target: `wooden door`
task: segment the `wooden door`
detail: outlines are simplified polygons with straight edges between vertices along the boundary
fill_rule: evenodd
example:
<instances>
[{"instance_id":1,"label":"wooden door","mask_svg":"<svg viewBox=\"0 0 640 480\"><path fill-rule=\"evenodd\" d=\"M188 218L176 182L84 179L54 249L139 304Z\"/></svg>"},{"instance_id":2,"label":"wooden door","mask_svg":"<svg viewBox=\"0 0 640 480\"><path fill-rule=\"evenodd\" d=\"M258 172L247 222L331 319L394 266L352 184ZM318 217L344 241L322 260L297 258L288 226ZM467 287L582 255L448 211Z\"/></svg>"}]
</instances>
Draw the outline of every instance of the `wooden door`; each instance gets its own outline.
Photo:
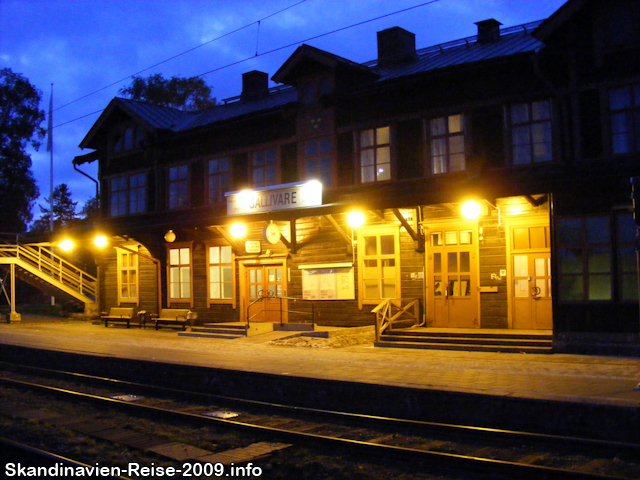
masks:
<instances>
[{"instance_id":1,"label":"wooden door","mask_svg":"<svg viewBox=\"0 0 640 480\"><path fill-rule=\"evenodd\" d=\"M276 265L252 265L246 267L245 297L247 305L251 305L248 312L249 321L254 322L271 322L278 323L287 321L286 308L287 308L286 299L283 299L285 291L284 266L281 263ZM259 298L263 299L258 302L254 302Z\"/></svg>"},{"instance_id":2,"label":"wooden door","mask_svg":"<svg viewBox=\"0 0 640 480\"><path fill-rule=\"evenodd\" d=\"M479 328L477 274L476 236L475 229L464 226L454 226L431 230L427 269L428 273L428 325L435 327L462 328Z\"/></svg>"},{"instance_id":3,"label":"wooden door","mask_svg":"<svg viewBox=\"0 0 640 480\"><path fill-rule=\"evenodd\" d=\"M546 252L540 253L520 253L512 255L513 281L513 329L553 329L552 314L551 283L551 265L550 254Z\"/></svg>"}]
</instances>

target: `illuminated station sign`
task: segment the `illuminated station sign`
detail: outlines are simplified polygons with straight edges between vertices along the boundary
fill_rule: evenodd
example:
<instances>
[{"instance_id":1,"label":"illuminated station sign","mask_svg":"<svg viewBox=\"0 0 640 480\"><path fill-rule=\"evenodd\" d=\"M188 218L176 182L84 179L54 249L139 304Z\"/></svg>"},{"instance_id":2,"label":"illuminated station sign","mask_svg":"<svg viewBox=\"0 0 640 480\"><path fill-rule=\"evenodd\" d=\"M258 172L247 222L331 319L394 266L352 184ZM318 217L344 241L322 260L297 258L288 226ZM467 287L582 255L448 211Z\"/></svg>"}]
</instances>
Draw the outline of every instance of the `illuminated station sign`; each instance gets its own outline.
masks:
<instances>
[{"instance_id":1,"label":"illuminated station sign","mask_svg":"<svg viewBox=\"0 0 640 480\"><path fill-rule=\"evenodd\" d=\"M267 212L272 211L322 206L322 184L316 180L300 184L296 183L279 185L267 187L257 190L245 190L226 193L227 201L227 215L236 215Z\"/></svg>"}]
</instances>

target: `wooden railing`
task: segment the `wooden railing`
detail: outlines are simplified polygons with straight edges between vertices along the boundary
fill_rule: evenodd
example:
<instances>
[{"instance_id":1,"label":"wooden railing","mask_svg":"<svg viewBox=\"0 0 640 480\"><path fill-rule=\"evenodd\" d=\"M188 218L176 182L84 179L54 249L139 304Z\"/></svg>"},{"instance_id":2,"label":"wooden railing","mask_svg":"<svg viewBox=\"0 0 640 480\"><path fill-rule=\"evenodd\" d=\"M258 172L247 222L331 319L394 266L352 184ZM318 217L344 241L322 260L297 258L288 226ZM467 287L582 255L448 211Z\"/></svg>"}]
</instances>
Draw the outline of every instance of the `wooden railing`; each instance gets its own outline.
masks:
<instances>
[{"instance_id":1,"label":"wooden railing","mask_svg":"<svg viewBox=\"0 0 640 480\"><path fill-rule=\"evenodd\" d=\"M420 304L419 299L386 299L372 310L376 317L375 326L375 331L376 341L379 341L382 334L387 330L392 330L394 326L401 324L404 326L415 326L420 325ZM402 306L405 302L407 304Z\"/></svg>"},{"instance_id":2,"label":"wooden railing","mask_svg":"<svg viewBox=\"0 0 640 480\"><path fill-rule=\"evenodd\" d=\"M41 272L38 276L53 285L83 300L95 301L97 297L97 279L64 259L51 252L48 247L43 247L39 245L30 245L26 244L16 245L0 244L0 263L15 263L29 271L36 271Z\"/></svg>"}]
</instances>

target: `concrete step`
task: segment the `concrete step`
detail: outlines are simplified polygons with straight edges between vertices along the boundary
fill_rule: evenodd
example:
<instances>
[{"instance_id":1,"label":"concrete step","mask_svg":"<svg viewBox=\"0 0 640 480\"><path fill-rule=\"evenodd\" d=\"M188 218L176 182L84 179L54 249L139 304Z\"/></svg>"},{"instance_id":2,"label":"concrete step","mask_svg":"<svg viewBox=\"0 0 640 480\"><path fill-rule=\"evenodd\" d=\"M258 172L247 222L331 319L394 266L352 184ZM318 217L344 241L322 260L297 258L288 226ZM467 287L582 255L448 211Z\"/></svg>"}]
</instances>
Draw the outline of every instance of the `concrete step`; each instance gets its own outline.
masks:
<instances>
[{"instance_id":1,"label":"concrete step","mask_svg":"<svg viewBox=\"0 0 640 480\"><path fill-rule=\"evenodd\" d=\"M523 353L552 354L553 350L551 345L546 346L505 345L501 345L477 343L472 344L450 343L409 342L399 342L395 341L391 342L382 340L374 343L374 346L379 347L401 348L424 349L449 350L472 351L497 352L508 353Z\"/></svg>"},{"instance_id":2,"label":"concrete step","mask_svg":"<svg viewBox=\"0 0 640 480\"><path fill-rule=\"evenodd\" d=\"M233 339L242 338L246 335L240 335L220 333L204 333L189 331L187 332L179 332L177 336L189 337L210 338L225 339L229 339L229 340Z\"/></svg>"},{"instance_id":3,"label":"concrete step","mask_svg":"<svg viewBox=\"0 0 640 480\"><path fill-rule=\"evenodd\" d=\"M553 335L544 332L540 333L533 331L500 331L464 330L436 331L429 329L418 328L414 329L399 329L385 332L375 345L381 347L410 348L496 352L515 353L552 353L553 347Z\"/></svg>"}]
</instances>

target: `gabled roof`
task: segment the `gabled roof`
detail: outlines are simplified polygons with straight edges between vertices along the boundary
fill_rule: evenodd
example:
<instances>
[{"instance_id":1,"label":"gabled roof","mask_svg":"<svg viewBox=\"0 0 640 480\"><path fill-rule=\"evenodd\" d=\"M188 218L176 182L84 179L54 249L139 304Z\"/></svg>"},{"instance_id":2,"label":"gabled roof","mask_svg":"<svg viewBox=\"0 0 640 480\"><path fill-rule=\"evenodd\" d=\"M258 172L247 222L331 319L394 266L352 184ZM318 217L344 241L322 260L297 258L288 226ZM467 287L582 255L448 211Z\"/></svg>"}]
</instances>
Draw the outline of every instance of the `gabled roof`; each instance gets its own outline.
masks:
<instances>
[{"instance_id":1,"label":"gabled roof","mask_svg":"<svg viewBox=\"0 0 640 480\"><path fill-rule=\"evenodd\" d=\"M305 66L309 64L315 64L320 67L324 67L333 70L340 68L351 71L356 74L368 76L374 78L378 75L369 68L365 66L344 58L316 48L305 44L303 44L293 53L273 76L272 78L275 82L290 85L296 85L300 74L304 75Z\"/></svg>"},{"instance_id":2,"label":"gabled roof","mask_svg":"<svg viewBox=\"0 0 640 480\"><path fill-rule=\"evenodd\" d=\"M80 148L98 148L92 144L94 139L105 123L116 111L120 111L137 122L143 124L152 129L159 130L171 130L178 124L186 120L193 113L181 111L176 109L128 99L116 97L108 105L94 124L80 144Z\"/></svg>"},{"instance_id":3,"label":"gabled roof","mask_svg":"<svg viewBox=\"0 0 640 480\"><path fill-rule=\"evenodd\" d=\"M564 24L567 20L584 7L589 0L569 0L564 4L548 18L542 22L540 26L534 31L533 35L542 41L545 41Z\"/></svg>"}]
</instances>

